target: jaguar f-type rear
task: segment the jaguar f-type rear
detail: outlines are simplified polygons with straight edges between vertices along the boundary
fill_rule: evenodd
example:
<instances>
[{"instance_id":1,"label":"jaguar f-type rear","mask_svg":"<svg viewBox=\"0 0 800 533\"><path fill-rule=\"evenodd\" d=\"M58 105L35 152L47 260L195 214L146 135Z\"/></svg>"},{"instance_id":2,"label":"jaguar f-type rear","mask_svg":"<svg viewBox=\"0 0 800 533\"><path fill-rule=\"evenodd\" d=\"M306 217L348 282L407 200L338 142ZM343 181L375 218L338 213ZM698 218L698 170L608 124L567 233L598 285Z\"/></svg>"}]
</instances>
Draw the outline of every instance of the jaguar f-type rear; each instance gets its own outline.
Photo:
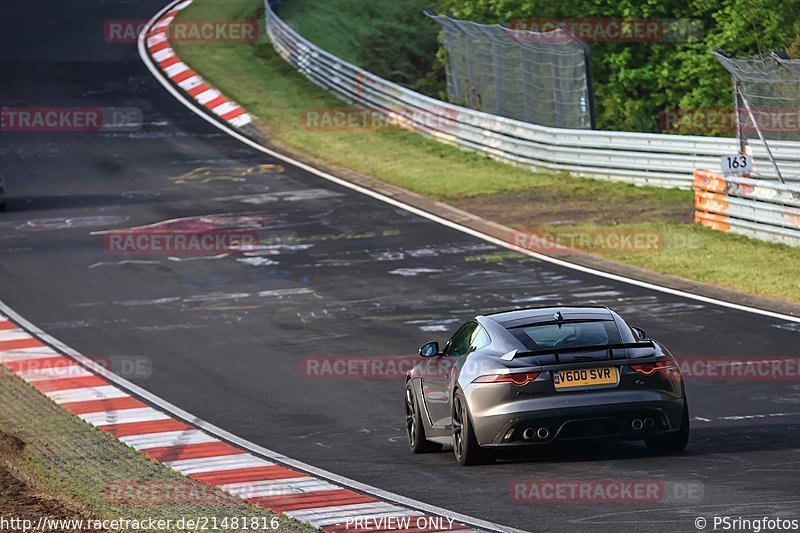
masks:
<instances>
[{"instance_id":1,"label":"jaguar f-type rear","mask_svg":"<svg viewBox=\"0 0 800 533\"><path fill-rule=\"evenodd\" d=\"M648 338L642 329L629 325L619 314L605 307L553 307L510 311L475 317L460 327L441 351L437 342L429 342L420 349L421 358L408 374L405 392L406 425L410 449L416 453L438 450L445 444L452 445L457 461L463 465L492 462L502 449L549 445L571 440L603 438L643 440L650 449L659 452L678 452L686 447L689 435L689 414L684 386L677 361L662 344Z\"/></svg>"}]
</instances>

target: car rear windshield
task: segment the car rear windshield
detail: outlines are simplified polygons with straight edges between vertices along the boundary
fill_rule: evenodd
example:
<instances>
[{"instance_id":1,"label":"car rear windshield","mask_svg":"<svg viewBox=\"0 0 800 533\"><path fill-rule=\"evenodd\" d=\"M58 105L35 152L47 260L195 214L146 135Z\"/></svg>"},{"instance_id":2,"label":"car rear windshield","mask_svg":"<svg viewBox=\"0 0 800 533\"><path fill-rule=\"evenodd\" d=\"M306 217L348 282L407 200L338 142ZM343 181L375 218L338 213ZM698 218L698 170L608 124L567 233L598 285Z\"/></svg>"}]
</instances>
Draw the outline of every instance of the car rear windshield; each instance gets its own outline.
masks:
<instances>
[{"instance_id":1,"label":"car rear windshield","mask_svg":"<svg viewBox=\"0 0 800 533\"><path fill-rule=\"evenodd\" d=\"M609 320L581 321L538 324L512 328L508 329L527 349L534 351L558 348L574 348L622 343L621 337L614 321Z\"/></svg>"}]
</instances>

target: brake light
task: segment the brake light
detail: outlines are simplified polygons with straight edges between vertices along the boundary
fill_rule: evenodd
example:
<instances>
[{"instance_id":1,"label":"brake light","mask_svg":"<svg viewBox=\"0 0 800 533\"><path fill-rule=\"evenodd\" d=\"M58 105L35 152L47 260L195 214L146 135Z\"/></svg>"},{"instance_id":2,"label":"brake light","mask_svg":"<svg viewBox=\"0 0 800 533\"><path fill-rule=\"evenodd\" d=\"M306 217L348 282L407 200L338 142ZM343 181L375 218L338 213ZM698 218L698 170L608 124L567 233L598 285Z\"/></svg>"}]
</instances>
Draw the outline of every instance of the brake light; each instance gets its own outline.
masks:
<instances>
[{"instance_id":1,"label":"brake light","mask_svg":"<svg viewBox=\"0 0 800 533\"><path fill-rule=\"evenodd\" d=\"M539 372L535 372L531 373L522 373L502 374L486 375L478 377L473 381L476 383L512 383L519 386L525 385L532 381L536 380L540 374Z\"/></svg>"},{"instance_id":2,"label":"brake light","mask_svg":"<svg viewBox=\"0 0 800 533\"><path fill-rule=\"evenodd\" d=\"M658 371L677 371L678 368L674 361L668 360L662 360L654 363L632 364L630 366L634 371L646 375L651 375Z\"/></svg>"}]
</instances>

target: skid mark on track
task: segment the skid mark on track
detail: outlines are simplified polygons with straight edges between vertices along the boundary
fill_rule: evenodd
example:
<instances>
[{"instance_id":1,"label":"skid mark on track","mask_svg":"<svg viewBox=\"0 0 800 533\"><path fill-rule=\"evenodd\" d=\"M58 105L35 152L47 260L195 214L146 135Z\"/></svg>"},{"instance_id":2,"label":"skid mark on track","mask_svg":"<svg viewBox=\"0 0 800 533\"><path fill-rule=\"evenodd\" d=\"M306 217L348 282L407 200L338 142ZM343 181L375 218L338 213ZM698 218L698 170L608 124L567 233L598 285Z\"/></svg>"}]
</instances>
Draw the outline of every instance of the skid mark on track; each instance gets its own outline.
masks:
<instances>
[{"instance_id":1,"label":"skid mark on track","mask_svg":"<svg viewBox=\"0 0 800 533\"><path fill-rule=\"evenodd\" d=\"M16 220L0 222L0 230L7 229L11 229L23 232L34 232L99 227L123 223L129 220L129 216L86 216L84 217L61 217L43 218L23 220Z\"/></svg>"},{"instance_id":2,"label":"skid mark on track","mask_svg":"<svg viewBox=\"0 0 800 533\"><path fill-rule=\"evenodd\" d=\"M404 277L414 277L419 276L425 274L436 274L444 272L444 270L440 269L420 267L415 268L402 268L389 271L388 273L394 275L398 275Z\"/></svg>"},{"instance_id":3,"label":"skid mark on track","mask_svg":"<svg viewBox=\"0 0 800 533\"><path fill-rule=\"evenodd\" d=\"M785 330L796 332L800 333L800 323L779 323L777 324L773 324L772 327Z\"/></svg>"},{"instance_id":4,"label":"skid mark on track","mask_svg":"<svg viewBox=\"0 0 800 533\"><path fill-rule=\"evenodd\" d=\"M206 326L191 324L158 324L160 325L144 326L137 326L130 328L134 330L150 332L164 332L197 329L204 329Z\"/></svg>"},{"instance_id":5,"label":"skid mark on track","mask_svg":"<svg viewBox=\"0 0 800 533\"><path fill-rule=\"evenodd\" d=\"M779 412L777 413L743 415L734 415L710 417L693 416L693 419L700 422L710 423L714 421L732 421L737 422L751 420L775 418L792 417L800 416L800 412Z\"/></svg>"},{"instance_id":6,"label":"skid mark on track","mask_svg":"<svg viewBox=\"0 0 800 533\"><path fill-rule=\"evenodd\" d=\"M662 514L668 512L674 513L679 516L671 520L663 520L663 517L659 518L659 522L670 522L685 521L688 517L707 516L711 512L716 515L729 516L773 516L786 515L787 506L796 508L800 500L786 500L771 503L761 502L750 502L715 504L684 506L679 509L661 506L645 509L629 510L605 513L574 519L570 522L601 524L640 524L643 518L634 516L646 513L658 513ZM751 514L742 513L742 509L754 509ZM630 515L630 519L611 519ZM687 525L693 523L687 521Z\"/></svg>"},{"instance_id":7,"label":"skid mark on track","mask_svg":"<svg viewBox=\"0 0 800 533\"><path fill-rule=\"evenodd\" d=\"M305 251L315 247L311 244L267 244L269 245L255 244L247 247L246 251L244 251L242 255L250 256L280 255L284 251L290 252Z\"/></svg>"},{"instance_id":8,"label":"skid mark on track","mask_svg":"<svg viewBox=\"0 0 800 533\"><path fill-rule=\"evenodd\" d=\"M257 166L203 167L195 169L180 176L169 178L173 183L178 185L193 184L206 184L217 181L240 182L246 182L248 177L255 176L266 176L284 173L284 168L282 165L270 164L255 165Z\"/></svg>"},{"instance_id":9,"label":"skid mark on track","mask_svg":"<svg viewBox=\"0 0 800 533\"><path fill-rule=\"evenodd\" d=\"M792 413L773 413L765 414L743 415L733 415L729 416L717 417L718 420L733 421L737 421L757 419L780 417L787 417L800 416L800 412L794 412Z\"/></svg>"},{"instance_id":10,"label":"skid mark on track","mask_svg":"<svg viewBox=\"0 0 800 533\"><path fill-rule=\"evenodd\" d=\"M219 230L259 230L281 228L288 224L276 214L268 213L219 213L169 219L145 225L91 232L91 235L103 235L121 232L138 232L142 233L171 231L178 232L197 232Z\"/></svg>"},{"instance_id":11,"label":"skid mark on track","mask_svg":"<svg viewBox=\"0 0 800 533\"><path fill-rule=\"evenodd\" d=\"M213 304L228 304L248 299L264 299L281 300L298 296L317 296L314 290L306 287L296 287L292 288L275 289L255 292L217 293L198 294L186 297L177 296L138 300L118 300L111 302L115 305L129 307L166 306L177 303L181 306L194 306L198 304L208 305Z\"/></svg>"},{"instance_id":12,"label":"skid mark on track","mask_svg":"<svg viewBox=\"0 0 800 533\"><path fill-rule=\"evenodd\" d=\"M343 197L344 194L324 189L301 189L303 190L273 192L231 196L215 198L214 201L233 201L246 204L259 205L271 204L278 202L292 202L311 201L328 200Z\"/></svg>"},{"instance_id":13,"label":"skid mark on track","mask_svg":"<svg viewBox=\"0 0 800 533\"><path fill-rule=\"evenodd\" d=\"M108 262L100 262L92 264L88 266L89 269L93 269L101 267L114 266L137 265L159 265L162 263L160 261L152 260L120 260L122 261Z\"/></svg>"},{"instance_id":14,"label":"skid mark on track","mask_svg":"<svg viewBox=\"0 0 800 533\"><path fill-rule=\"evenodd\" d=\"M168 256L167 260L175 262L186 262L193 261L212 260L216 260L223 259L231 255L227 253L220 254L211 256L202 256L184 257Z\"/></svg>"},{"instance_id":15,"label":"skid mark on track","mask_svg":"<svg viewBox=\"0 0 800 533\"><path fill-rule=\"evenodd\" d=\"M252 266L260 267L267 266L272 266L279 265L279 262L268 258L262 257L251 257L247 258L240 258L236 260L237 262Z\"/></svg>"}]
</instances>

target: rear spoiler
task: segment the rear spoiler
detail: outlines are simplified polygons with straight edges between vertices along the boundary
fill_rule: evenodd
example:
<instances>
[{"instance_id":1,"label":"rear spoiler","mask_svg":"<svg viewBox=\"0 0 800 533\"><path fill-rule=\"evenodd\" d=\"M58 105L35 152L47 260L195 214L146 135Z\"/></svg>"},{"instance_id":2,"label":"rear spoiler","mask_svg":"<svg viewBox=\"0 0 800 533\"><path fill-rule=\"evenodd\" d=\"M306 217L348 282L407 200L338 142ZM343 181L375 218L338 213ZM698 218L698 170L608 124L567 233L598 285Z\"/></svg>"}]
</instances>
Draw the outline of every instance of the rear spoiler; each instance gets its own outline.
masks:
<instances>
[{"instance_id":1,"label":"rear spoiler","mask_svg":"<svg viewBox=\"0 0 800 533\"><path fill-rule=\"evenodd\" d=\"M621 349L650 348L655 349L655 343L651 340L634 343L605 344L603 345L587 346L538 350L520 352L516 350L509 352L501 357L502 360L510 361L517 357L535 356L537 355L554 354L557 358L559 354L588 351L593 351L608 350L610 356L612 350Z\"/></svg>"}]
</instances>

